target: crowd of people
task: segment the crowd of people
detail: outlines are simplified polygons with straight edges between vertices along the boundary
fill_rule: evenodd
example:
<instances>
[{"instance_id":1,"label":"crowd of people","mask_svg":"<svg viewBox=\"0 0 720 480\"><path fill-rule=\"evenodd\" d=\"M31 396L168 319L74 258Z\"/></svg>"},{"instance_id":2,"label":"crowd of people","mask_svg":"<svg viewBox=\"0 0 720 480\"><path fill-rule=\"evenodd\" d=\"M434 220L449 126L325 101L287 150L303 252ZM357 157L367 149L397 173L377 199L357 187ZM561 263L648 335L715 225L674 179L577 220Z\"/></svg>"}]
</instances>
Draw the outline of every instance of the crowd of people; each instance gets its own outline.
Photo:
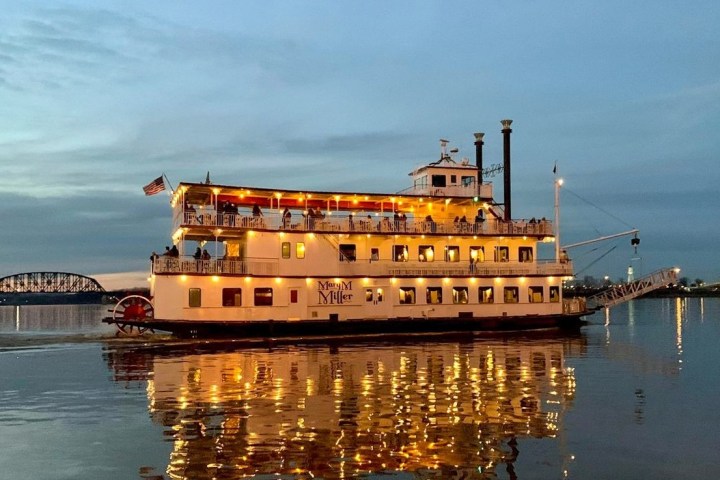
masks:
<instances>
[{"instance_id":1,"label":"crowd of people","mask_svg":"<svg viewBox=\"0 0 720 480\"><path fill-rule=\"evenodd\" d=\"M359 217L354 212L348 212L345 225L349 231L378 232L469 233L480 233L486 230L485 223L489 220L497 221L497 228L499 233L518 233L518 228L531 233L541 233L547 223L546 218L538 219L532 218L528 221L517 220L510 222L506 222L492 211L487 212L482 208L478 208L475 216L457 215L454 220L446 219L435 220L430 214L424 217L415 217L409 222L406 213L396 210L391 213L371 214ZM268 224L264 212L256 202L245 213L239 212L236 204L229 202L223 202L218 205L217 219L212 217L213 213L209 210L201 215L195 215L195 206L185 203L186 222L200 224L214 224L228 226L239 226L262 229L277 227L285 230L296 229L313 230L326 228L324 223L318 228L318 222L325 220L327 212L320 208L308 206L306 210L298 212L302 215L302 223L292 224L293 211L287 206L280 213L271 212L270 219L276 218L277 224L270 220ZM343 219L342 214L334 218L331 230L336 230Z\"/></svg>"}]
</instances>

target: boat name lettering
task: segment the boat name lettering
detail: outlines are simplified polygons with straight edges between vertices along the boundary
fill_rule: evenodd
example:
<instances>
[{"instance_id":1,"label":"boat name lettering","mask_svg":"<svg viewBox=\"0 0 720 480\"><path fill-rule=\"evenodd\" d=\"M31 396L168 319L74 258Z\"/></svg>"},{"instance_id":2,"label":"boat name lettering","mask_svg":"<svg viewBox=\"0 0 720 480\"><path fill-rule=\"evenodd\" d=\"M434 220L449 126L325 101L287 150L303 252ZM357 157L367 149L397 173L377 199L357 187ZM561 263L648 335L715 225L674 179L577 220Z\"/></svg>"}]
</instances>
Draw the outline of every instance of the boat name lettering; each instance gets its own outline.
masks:
<instances>
[{"instance_id":1,"label":"boat name lettering","mask_svg":"<svg viewBox=\"0 0 720 480\"><path fill-rule=\"evenodd\" d=\"M343 304L351 302L353 297L352 290L352 281L331 282L329 281L318 281L318 304Z\"/></svg>"}]
</instances>

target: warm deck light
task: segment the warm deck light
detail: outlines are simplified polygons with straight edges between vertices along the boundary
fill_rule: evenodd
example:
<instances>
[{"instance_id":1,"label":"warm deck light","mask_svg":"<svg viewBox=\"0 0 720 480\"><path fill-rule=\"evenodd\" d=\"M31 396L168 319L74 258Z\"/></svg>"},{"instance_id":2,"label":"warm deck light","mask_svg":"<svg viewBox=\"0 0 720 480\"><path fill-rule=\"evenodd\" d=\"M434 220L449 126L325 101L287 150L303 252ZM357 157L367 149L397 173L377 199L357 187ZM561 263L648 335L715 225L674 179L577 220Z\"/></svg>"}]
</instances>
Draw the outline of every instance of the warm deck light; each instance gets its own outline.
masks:
<instances>
[{"instance_id":1,"label":"warm deck light","mask_svg":"<svg viewBox=\"0 0 720 480\"><path fill-rule=\"evenodd\" d=\"M216 275L214 275L211 277L213 282L219 282L220 278Z\"/></svg>"},{"instance_id":2,"label":"warm deck light","mask_svg":"<svg viewBox=\"0 0 720 480\"><path fill-rule=\"evenodd\" d=\"M187 281L187 275L181 275L180 278L181 281L183 282Z\"/></svg>"}]
</instances>

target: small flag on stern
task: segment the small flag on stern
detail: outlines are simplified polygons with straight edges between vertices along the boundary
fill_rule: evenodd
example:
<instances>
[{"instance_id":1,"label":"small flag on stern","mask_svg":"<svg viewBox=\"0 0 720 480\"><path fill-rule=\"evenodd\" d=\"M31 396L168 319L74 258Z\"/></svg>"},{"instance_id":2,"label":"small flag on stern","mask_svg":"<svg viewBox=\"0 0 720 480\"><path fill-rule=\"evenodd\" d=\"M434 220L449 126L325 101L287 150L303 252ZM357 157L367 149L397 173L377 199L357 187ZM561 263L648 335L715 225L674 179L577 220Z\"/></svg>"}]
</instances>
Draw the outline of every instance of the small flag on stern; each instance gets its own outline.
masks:
<instances>
[{"instance_id":1,"label":"small flag on stern","mask_svg":"<svg viewBox=\"0 0 720 480\"><path fill-rule=\"evenodd\" d=\"M162 174L161 176L157 178L148 184L143 187L143 190L146 196L150 196L158 193L165 190L165 186Z\"/></svg>"}]
</instances>

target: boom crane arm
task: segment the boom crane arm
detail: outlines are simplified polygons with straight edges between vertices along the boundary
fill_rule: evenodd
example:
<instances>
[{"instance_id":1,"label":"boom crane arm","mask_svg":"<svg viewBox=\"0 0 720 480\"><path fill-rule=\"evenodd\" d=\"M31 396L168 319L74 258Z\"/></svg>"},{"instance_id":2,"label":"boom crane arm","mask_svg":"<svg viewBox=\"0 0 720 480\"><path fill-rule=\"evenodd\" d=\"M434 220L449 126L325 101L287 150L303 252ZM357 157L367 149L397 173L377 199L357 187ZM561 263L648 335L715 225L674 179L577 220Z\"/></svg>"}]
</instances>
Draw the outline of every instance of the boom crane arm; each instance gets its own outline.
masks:
<instances>
[{"instance_id":1,"label":"boom crane arm","mask_svg":"<svg viewBox=\"0 0 720 480\"><path fill-rule=\"evenodd\" d=\"M563 246L561 248L564 250L585 245L607 240L623 236L636 234L640 231L637 229L633 229L631 230L611 235L585 241ZM633 245L637 245L634 242Z\"/></svg>"}]
</instances>

